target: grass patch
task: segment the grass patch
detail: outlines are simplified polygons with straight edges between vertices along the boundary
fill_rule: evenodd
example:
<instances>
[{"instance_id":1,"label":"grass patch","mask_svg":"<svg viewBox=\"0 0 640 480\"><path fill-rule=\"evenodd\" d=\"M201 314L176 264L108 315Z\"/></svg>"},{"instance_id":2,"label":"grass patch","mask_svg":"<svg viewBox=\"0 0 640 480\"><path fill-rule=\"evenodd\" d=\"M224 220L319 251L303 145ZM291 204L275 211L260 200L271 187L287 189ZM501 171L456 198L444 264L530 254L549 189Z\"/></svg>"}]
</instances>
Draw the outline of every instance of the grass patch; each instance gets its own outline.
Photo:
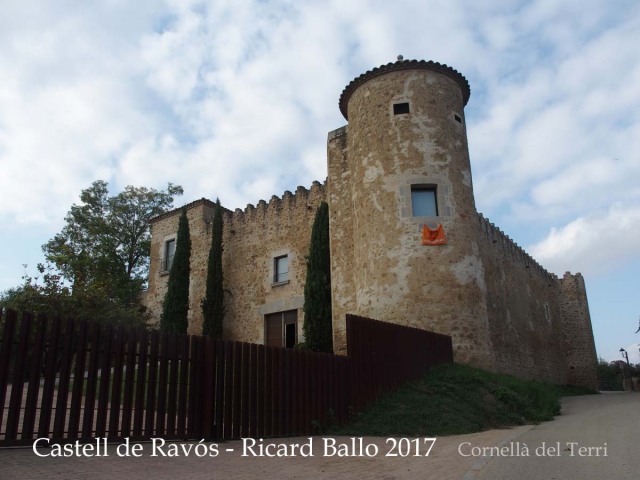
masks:
<instances>
[{"instance_id":1,"label":"grass patch","mask_svg":"<svg viewBox=\"0 0 640 480\"><path fill-rule=\"evenodd\" d=\"M491 373L464 365L442 365L432 369L422 380L409 383L397 390L381 396L377 402L364 411L356 415L352 422L344 426L332 429L331 433L342 435L364 435L379 436L410 435L414 436L459 434L481 431L492 428L551 420L560 413L560 390L554 386L533 381L524 381L510 376Z\"/></svg>"}]
</instances>

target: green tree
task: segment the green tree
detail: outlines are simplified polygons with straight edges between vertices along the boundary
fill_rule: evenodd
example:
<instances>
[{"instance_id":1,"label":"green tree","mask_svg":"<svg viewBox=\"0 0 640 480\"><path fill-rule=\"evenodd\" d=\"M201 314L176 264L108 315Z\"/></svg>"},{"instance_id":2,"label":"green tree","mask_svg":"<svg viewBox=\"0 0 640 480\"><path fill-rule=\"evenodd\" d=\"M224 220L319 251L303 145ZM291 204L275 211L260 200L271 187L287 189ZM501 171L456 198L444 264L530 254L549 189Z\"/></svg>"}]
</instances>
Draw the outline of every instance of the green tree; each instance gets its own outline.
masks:
<instances>
[{"instance_id":1,"label":"green tree","mask_svg":"<svg viewBox=\"0 0 640 480\"><path fill-rule=\"evenodd\" d=\"M34 313L42 313L64 317L71 317L79 320L86 319L130 326L137 326L144 325L150 320L145 308L139 305L123 305L108 295L97 287L71 290L51 264L37 264L38 274L34 276L24 275L24 281L23 285L8 290L0 294L0 307L21 311L28 311Z\"/></svg>"},{"instance_id":2,"label":"green tree","mask_svg":"<svg viewBox=\"0 0 640 480\"><path fill-rule=\"evenodd\" d=\"M160 321L160 328L165 331L181 333L187 333L188 321L190 269L190 263L191 243L189 230L189 226L186 209L183 209L179 220L179 224L177 233L175 254L170 269L166 295L164 299L162 315Z\"/></svg>"},{"instance_id":3,"label":"green tree","mask_svg":"<svg viewBox=\"0 0 640 480\"><path fill-rule=\"evenodd\" d=\"M99 180L80 193L80 205L73 204L66 216L63 229L43 246L46 264L38 264L38 273L33 276L25 275L21 286L8 290L0 295L0 304L6 308L117 323L132 324L146 323L148 316L140 302L140 292L146 280L150 253L150 237L149 220L171 208L174 196L182 193L182 188L168 183L167 191L128 186L120 194L109 196L107 183Z\"/></svg>"},{"instance_id":4,"label":"green tree","mask_svg":"<svg viewBox=\"0 0 640 480\"><path fill-rule=\"evenodd\" d=\"M34 313L54 313L61 316L68 316L73 314L72 298L70 289L64 284L60 276L56 273L51 265L37 264L38 274L32 277L26 273L23 277L23 285L4 291L0 296L0 306L18 311L28 311Z\"/></svg>"},{"instance_id":5,"label":"green tree","mask_svg":"<svg viewBox=\"0 0 640 480\"><path fill-rule=\"evenodd\" d=\"M203 335L210 335L218 339L222 339L224 312L224 295L222 261L223 243L222 245L223 229L222 207L218 198L216 202L212 226L211 239L211 243L208 260L208 265L206 287L206 293L201 305L203 313Z\"/></svg>"},{"instance_id":6,"label":"green tree","mask_svg":"<svg viewBox=\"0 0 640 480\"><path fill-rule=\"evenodd\" d=\"M599 386L599 390L604 391L610 391L623 390L623 369L627 368L623 361L616 361L608 362L600 357L597 366L597 371Z\"/></svg>"},{"instance_id":7,"label":"green tree","mask_svg":"<svg viewBox=\"0 0 640 480\"><path fill-rule=\"evenodd\" d=\"M312 351L333 352L332 335L331 288L329 233L329 217L328 206L326 202L322 202L317 211L312 229L309 254L307 258L307 273L304 294L304 328L306 346Z\"/></svg>"},{"instance_id":8,"label":"green tree","mask_svg":"<svg viewBox=\"0 0 640 480\"><path fill-rule=\"evenodd\" d=\"M66 217L64 229L43 246L46 260L55 266L63 277L69 282L74 294L89 289L97 289L124 305L137 305L139 293L146 280L150 254L150 237L149 220L171 208L174 196L183 194L182 188L169 183L166 192L144 187L127 186L120 194L109 196L106 182L99 180L80 193L81 204L72 206Z\"/></svg>"}]
</instances>

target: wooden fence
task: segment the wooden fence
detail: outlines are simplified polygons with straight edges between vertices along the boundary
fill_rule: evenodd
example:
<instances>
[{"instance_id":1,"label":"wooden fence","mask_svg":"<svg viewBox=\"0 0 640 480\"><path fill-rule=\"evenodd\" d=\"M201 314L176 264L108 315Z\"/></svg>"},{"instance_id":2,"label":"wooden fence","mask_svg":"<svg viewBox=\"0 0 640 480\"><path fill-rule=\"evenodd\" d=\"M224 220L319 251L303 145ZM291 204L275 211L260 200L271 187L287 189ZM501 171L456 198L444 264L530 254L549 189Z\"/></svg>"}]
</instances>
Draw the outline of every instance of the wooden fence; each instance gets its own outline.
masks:
<instances>
[{"instance_id":1,"label":"wooden fence","mask_svg":"<svg viewBox=\"0 0 640 480\"><path fill-rule=\"evenodd\" d=\"M433 364L452 362L451 337L354 316L347 315L347 356L341 356L185 335L119 327L84 321L52 319L9 311L4 315L0 341L0 446L31 444L34 439L47 437L57 442L86 441L96 438L143 440L154 437L169 439L234 439L244 437L262 438L316 433L319 427L331 422L345 422L353 411L361 410L380 393L420 376Z\"/></svg>"}]
</instances>

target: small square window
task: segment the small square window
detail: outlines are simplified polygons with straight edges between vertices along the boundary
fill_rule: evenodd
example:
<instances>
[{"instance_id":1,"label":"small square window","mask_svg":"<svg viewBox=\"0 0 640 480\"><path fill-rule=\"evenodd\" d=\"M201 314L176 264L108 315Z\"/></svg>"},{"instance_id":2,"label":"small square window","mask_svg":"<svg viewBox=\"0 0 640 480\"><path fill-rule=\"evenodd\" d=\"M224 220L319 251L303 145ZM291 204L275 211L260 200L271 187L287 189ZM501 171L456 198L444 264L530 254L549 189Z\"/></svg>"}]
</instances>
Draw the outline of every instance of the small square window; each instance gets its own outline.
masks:
<instances>
[{"instance_id":1,"label":"small square window","mask_svg":"<svg viewBox=\"0 0 640 480\"><path fill-rule=\"evenodd\" d=\"M438 216L438 212L436 191L436 187L418 186L411 186L412 215L417 217L434 216Z\"/></svg>"},{"instance_id":2,"label":"small square window","mask_svg":"<svg viewBox=\"0 0 640 480\"><path fill-rule=\"evenodd\" d=\"M459 115L458 114L454 114L454 118L458 123L462 123L462 117Z\"/></svg>"},{"instance_id":3,"label":"small square window","mask_svg":"<svg viewBox=\"0 0 640 480\"><path fill-rule=\"evenodd\" d=\"M405 102L406 103L398 103L393 105L394 115L405 114L409 114L410 112L409 103Z\"/></svg>"},{"instance_id":4,"label":"small square window","mask_svg":"<svg viewBox=\"0 0 640 480\"><path fill-rule=\"evenodd\" d=\"M166 241L164 247L164 256L162 262L161 271L166 272L170 271L171 267L175 254L175 249L176 243L175 238Z\"/></svg>"},{"instance_id":5,"label":"small square window","mask_svg":"<svg viewBox=\"0 0 640 480\"><path fill-rule=\"evenodd\" d=\"M288 255L277 257L274 260L274 274L273 283L280 283L288 281Z\"/></svg>"}]
</instances>

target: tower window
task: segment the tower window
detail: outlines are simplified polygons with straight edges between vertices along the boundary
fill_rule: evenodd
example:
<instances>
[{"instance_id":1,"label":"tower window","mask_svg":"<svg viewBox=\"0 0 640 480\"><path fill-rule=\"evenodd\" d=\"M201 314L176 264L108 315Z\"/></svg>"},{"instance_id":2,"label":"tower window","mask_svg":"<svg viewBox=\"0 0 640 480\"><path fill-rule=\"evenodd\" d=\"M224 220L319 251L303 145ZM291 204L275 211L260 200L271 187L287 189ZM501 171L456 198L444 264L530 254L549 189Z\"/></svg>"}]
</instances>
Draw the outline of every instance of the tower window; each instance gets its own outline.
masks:
<instances>
[{"instance_id":1,"label":"tower window","mask_svg":"<svg viewBox=\"0 0 640 480\"><path fill-rule=\"evenodd\" d=\"M462 117L459 115L458 114L454 114L454 118L458 123L462 123Z\"/></svg>"},{"instance_id":2,"label":"tower window","mask_svg":"<svg viewBox=\"0 0 640 480\"><path fill-rule=\"evenodd\" d=\"M393 105L393 107L394 115L405 114L411 113L410 112L409 105L408 101L404 103L398 103Z\"/></svg>"},{"instance_id":3,"label":"tower window","mask_svg":"<svg viewBox=\"0 0 640 480\"><path fill-rule=\"evenodd\" d=\"M288 281L288 255L285 255L274 258L274 272L273 283L280 283Z\"/></svg>"},{"instance_id":4,"label":"tower window","mask_svg":"<svg viewBox=\"0 0 640 480\"><path fill-rule=\"evenodd\" d=\"M416 185L411 187L411 192L412 214L414 217L438 216L438 211L436 191L436 186L420 186Z\"/></svg>"}]
</instances>

